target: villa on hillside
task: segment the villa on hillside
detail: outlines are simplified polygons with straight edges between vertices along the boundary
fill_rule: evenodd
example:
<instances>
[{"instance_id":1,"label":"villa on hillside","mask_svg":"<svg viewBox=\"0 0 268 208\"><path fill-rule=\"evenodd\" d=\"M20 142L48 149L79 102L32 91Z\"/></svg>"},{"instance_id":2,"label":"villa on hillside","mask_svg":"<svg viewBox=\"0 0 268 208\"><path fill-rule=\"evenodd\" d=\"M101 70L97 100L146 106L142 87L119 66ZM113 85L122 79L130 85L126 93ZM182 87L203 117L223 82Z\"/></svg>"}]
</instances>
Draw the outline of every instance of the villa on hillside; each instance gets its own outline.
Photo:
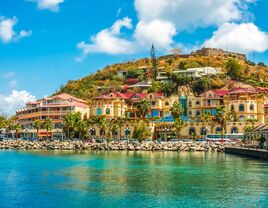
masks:
<instances>
[{"instance_id":1,"label":"villa on hillside","mask_svg":"<svg viewBox=\"0 0 268 208\"><path fill-rule=\"evenodd\" d=\"M198 68L189 68L185 70L175 70L171 72L174 74L180 74L185 75L188 77L194 78L198 78L208 76L216 75L221 73L221 69L217 68L209 67L200 67ZM159 71L156 79L160 81L165 81L169 79L168 74L167 72L163 71Z\"/></svg>"},{"instance_id":2,"label":"villa on hillside","mask_svg":"<svg viewBox=\"0 0 268 208\"><path fill-rule=\"evenodd\" d=\"M44 121L47 117L52 121L53 127L48 136L51 137L63 138L63 118L67 113L74 112L80 112L82 116L88 116L89 109L86 101L74 97L65 93L54 96L47 97L37 101L27 103L26 107L17 111L16 114L16 122L22 125L22 130L19 132L21 136L26 138L33 137L40 137L38 138L46 137L46 130L42 128L39 132L39 135L36 135L36 131L33 126L35 120Z\"/></svg>"}]
</instances>

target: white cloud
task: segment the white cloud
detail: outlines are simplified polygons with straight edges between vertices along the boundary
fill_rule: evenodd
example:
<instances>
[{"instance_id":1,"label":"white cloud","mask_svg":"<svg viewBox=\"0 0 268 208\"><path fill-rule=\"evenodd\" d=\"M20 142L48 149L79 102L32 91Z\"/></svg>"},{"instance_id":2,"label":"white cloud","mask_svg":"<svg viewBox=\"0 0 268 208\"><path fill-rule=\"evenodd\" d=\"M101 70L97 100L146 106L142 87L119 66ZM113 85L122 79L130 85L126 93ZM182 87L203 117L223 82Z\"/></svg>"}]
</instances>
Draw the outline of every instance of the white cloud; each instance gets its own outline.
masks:
<instances>
[{"instance_id":1,"label":"white cloud","mask_svg":"<svg viewBox=\"0 0 268 208\"><path fill-rule=\"evenodd\" d=\"M123 21L121 20L116 21L115 25L110 28L101 31L91 38L91 42L87 43L83 41L77 44L78 48L83 50L84 54L95 53L120 54L125 54L147 50L153 42L158 50L166 51L181 43L175 43L174 38L176 36L181 32L186 31L193 31L198 28L213 26L220 26L227 22L240 22L250 20L252 17L248 10L249 5L256 2L256 0L135 0L134 5L137 12L138 21L130 38L121 38L120 29L130 24L131 26L131 22L128 18L129 24L125 25L118 24L117 32L112 32L117 22Z\"/></svg>"},{"instance_id":2,"label":"white cloud","mask_svg":"<svg viewBox=\"0 0 268 208\"><path fill-rule=\"evenodd\" d=\"M127 53L131 53L133 49L133 44L132 42L127 40L122 37L121 29L124 27L128 29L132 29L132 25L131 21L132 20L127 17L124 18L116 21L112 26L112 27L101 30L100 32L90 38L90 43L87 43L83 41L77 44L77 48L81 49L82 50L84 55L91 53L99 53L116 54ZM76 59L80 61L80 58Z\"/></svg>"},{"instance_id":3,"label":"white cloud","mask_svg":"<svg viewBox=\"0 0 268 208\"><path fill-rule=\"evenodd\" d=\"M47 9L54 12L58 12L60 9L59 5L65 1L63 0L28 0L26 1L36 2L37 4L37 8L41 10L43 10Z\"/></svg>"},{"instance_id":4,"label":"white cloud","mask_svg":"<svg viewBox=\"0 0 268 208\"><path fill-rule=\"evenodd\" d=\"M138 45L148 49L152 44L156 45L158 49L162 49L166 50L169 49L173 42L173 36L177 35L176 34L176 29L174 25L170 22L168 22L160 20L155 20L148 23L141 21L137 24L135 32L135 39Z\"/></svg>"},{"instance_id":5,"label":"white cloud","mask_svg":"<svg viewBox=\"0 0 268 208\"><path fill-rule=\"evenodd\" d=\"M0 16L0 39L1 39L3 43L8 43L12 41L17 41L22 38L26 37L31 36L32 32L30 31L21 30L18 34L15 30L14 32L14 27L17 23L17 18L15 17L11 18L7 18L3 17Z\"/></svg>"},{"instance_id":6,"label":"white cloud","mask_svg":"<svg viewBox=\"0 0 268 208\"><path fill-rule=\"evenodd\" d=\"M256 52L265 52L268 48L268 34L260 30L255 24L251 23L243 23L239 24L235 23L224 23L219 27L217 31L215 31L210 39L205 41L204 46L207 47L212 47L221 48L227 50L241 52L245 53Z\"/></svg>"},{"instance_id":7,"label":"white cloud","mask_svg":"<svg viewBox=\"0 0 268 208\"><path fill-rule=\"evenodd\" d=\"M218 25L228 21L239 20L243 18L245 13L248 13L242 8L247 8L241 5L245 5L253 1L243 0L178 0L135 0L135 7L138 13L138 16L141 21L148 22L154 21L157 19L168 21L173 23L178 31L199 27L203 27L213 25Z\"/></svg>"},{"instance_id":8,"label":"white cloud","mask_svg":"<svg viewBox=\"0 0 268 208\"><path fill-rule=\"evenodd\" d=\"M28 92L24 90L25 91L21 91L13 90L12 93L6 96L4 95L0 95L0 112L4 114L10 115L14 115L16 111L17 110L24 107L25 106L27 102L35 100L36 98Z\"/></svg>"},{"instance_id":9,"label":"white cloud","mask_svg":"<svg viewBox=\"0 0 268 208\"><path fill-rule=\"evenodd\" d=\"M179 32L187 30L193 30L199 27L207 27L213 25L219 25L231 21L237 21L250 16L246 11L248 4L256 1L252 0L181 0L135 0L135 7L138 14L139 22L137 25L135 33L136 42L141 43L147 48L153 42L155 43L156 47L161 49L173 47L173 39Z\"/></svg>"}]
</instances>

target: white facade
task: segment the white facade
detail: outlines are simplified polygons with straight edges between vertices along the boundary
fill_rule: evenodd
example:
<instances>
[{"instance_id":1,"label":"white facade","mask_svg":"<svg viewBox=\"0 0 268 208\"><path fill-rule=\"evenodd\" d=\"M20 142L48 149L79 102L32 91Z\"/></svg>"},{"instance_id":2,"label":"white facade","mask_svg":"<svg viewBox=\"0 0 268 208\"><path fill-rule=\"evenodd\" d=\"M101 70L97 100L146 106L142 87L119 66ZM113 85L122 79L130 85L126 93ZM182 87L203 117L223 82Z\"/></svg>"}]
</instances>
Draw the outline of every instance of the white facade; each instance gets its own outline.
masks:
<instances>
[{"instance_id":1,"label":"white facade","mask_svg":"<svg viewBox=\"0 0 268 208\"><path fill-rule=\"evenodd\" d=\"M201 77L215 75L221 73L221 70L219 68L207 67L201 67L199 68L191 68L184 70L180 70L174 71L171 73L176 74L184 74L189 77L195 78L199 78ZM167 80L168 78L167 73L165 72L159 72L157 78L159 80Z\"/></svg>"}]
</instances>

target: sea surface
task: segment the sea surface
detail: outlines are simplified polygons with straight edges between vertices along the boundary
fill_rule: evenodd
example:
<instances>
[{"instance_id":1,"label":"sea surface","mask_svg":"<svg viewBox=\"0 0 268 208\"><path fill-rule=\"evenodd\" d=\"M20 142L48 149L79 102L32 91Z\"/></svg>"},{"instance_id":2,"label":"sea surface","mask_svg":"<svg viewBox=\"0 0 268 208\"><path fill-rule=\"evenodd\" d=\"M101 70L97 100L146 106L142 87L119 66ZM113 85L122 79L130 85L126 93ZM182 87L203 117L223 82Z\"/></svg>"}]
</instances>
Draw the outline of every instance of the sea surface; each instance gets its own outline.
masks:
<instances>
[{"instance_id":1,"label":"sea surface","mask_svg":"<svg viewBox=\"0 0 268 208\"><path fill-rule=\"evenodd\" d=\"M248 207L268 207L268 162L249 158L230 155L222 153L204 153L148 152L37 152L0 151L0 208L30 207L43 208L41 207L54 208L97 207L170 207L209 207L213 208L222 207L237 207L241 208Z\"/></svg>"}]
</instances>

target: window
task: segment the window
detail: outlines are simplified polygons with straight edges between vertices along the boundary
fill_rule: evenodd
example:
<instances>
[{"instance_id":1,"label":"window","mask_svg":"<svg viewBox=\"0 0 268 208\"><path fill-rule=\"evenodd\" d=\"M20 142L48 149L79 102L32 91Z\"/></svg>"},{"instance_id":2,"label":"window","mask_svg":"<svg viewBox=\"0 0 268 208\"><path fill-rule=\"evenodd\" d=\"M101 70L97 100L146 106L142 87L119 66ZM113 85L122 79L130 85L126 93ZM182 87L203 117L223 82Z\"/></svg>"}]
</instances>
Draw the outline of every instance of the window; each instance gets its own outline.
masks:
<instances>
[{"instance_id":1,"label":"window","mask_svg":"<svg viewBox=\"0 0 268 208\"><path fill-rule=\"evenodd\" d=\"M197 100L196 103L196 105L200 105L200 101Z\"/></svg>"},{"instance_id":2,"label":"window","mask_svg":"<svg viewBox=\"0 0 268 208\"><path fill-rule=\"evenodd\" d=\"M110 115L110 108L106 108L106 115Z\"/></svg>"},{"instance_id":3,"label":"window","mask_svg":"<svg viewBox=\"0 0 268 208\"><path fill-rule=\"evenodd\" d=\"M207 129L204 127L202 127L200 133L200 135L206 135L207 133Z\"/></svg>"},{"instance_id":4,"label":"window","mask_svg":"<svg viewBox=\"0 0 268 208\"><path fill-rule=\"evenodd\" d=\"M192 136L190 135L195 135L196 133L194 126L193 128L192 126L189 130L189 135Z\"/></svg>"},{"instance_id":5,"label":"window","mask_svg":"<svg viewBox=\"0 0 268 208\"><path fill-rule=\"evenodd\" d=\"M232 104L230 108L231 111L234 111L234 105Z\"/></svg>"},{"instance_id":6,"label":"window","mask_svg":"<svg viewBox=\"0 0 268 208\"><path fill-rule=\"evenodd\" d=\"M193 102L189 101L189 107L192 107L192 103Z\"/></svg>"},{"instance_id":7,"label":"window","mask_svg":"<svg viewBox=\"0 0 268 208\"><path fill-rule=\"evenodd\" d=\"M217 134L221 133L222 129L221 127L217 127L216 130L216 134Z\"/></svg>"},{"instance_id":8,"label":"window","mask_svg":"<svg viewBox=\"0 0 268 208\"><path fill-rule=\"evenodd\" d=\"M245 117L242 115L240 116L239 117L239 121L245 121Z\"/></svg>"},{"instance_id":9,"label":"window","mask_svg":"<svg viewBox=\"0 0 268 208\"><path fill-rule=\"evenodd\" d=\"M165 106L169 106L169 102L167 100L165 103Z\"/></svg>"},{"instance_id":10,"label":"window","mask_svg":"<svg viewBox=\"0 0 268 208\"><path fill-rule=\"evenodd\" d=\"M200 111L196 111L196 117L199 117L201 115Z\"/></svg>"},{"instance_id":11,"label":"window","mask_svg":"<svg viewBox=\"0 0 268 208\"><path fill-rule=\"evenodd\" d=\"M240 104L239 106L239 110L240 112L244 111L244 104Z\"/></svg>"},{"instance_id":12,"label":"window","mask_svg":"<svg viewBox=\"0 0 268 208\"><path fill-rule=\"evenodd\" d=\"M250 110L253 111L254 111L254 105L252 103L250 106Z\"/></svg>"},{"instance_id":13,"label":"window","mask_svg":"<svg viewBox=\"0 0 268 208\"><path fill-rule=\"evenodd\" d=\"M154 101L152 101L152 106L155 106L156 102Z\"/></svg>"},{"instance_id":14,"label":"window","mask_svg":"<svg viewBox=\"0 0 268 208\"><path fill-rule=\"evenodd\" d=\"M97 115L102 115L102 110L103 109L99 108L97 110Z\"/></svg>"},{"instance_id":15,"label":"window","mask_svg":"<svg viewBox=\"0 0 268 208\"><path fill-rule=\"evenodd\" d=\"M231 132L232 134L237 133L238 133L238 128L236 127L232 127Z\"/></svg>"}]
</instances>

